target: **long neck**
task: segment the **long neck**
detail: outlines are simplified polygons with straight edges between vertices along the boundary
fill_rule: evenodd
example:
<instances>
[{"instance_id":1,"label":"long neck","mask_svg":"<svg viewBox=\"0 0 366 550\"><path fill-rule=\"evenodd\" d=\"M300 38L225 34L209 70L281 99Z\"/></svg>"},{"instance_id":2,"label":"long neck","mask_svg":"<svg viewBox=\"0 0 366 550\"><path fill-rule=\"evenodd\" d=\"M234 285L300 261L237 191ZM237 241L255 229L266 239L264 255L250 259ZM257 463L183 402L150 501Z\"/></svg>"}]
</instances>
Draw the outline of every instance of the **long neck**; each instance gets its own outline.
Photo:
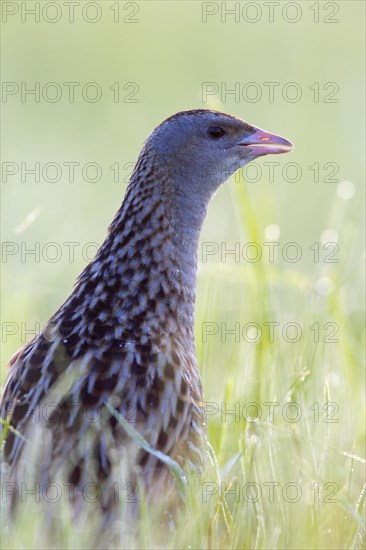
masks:
<instances>
[{"instance_id":1,"label":"long neck","mask_svg":"<svg viewBox=\"0 0 366 550\"><path fill-rule=\"evenodd\" d=\"M184 192L179 192L187 182L176 182L177 175L156 159L151 151L143 150L135 167L125 198L110 227L109 234L94 259L80 276L75 292L92 291L94 298L90 305L91 310L95 302L100 309L102 302L113 311L116 335L130 333L142 339L164 334L168 339L171 335L194 347L194 338L193 334L197 253L199 234L206 212L206 205L194 201Z\"/></svg>"}]
</instances>

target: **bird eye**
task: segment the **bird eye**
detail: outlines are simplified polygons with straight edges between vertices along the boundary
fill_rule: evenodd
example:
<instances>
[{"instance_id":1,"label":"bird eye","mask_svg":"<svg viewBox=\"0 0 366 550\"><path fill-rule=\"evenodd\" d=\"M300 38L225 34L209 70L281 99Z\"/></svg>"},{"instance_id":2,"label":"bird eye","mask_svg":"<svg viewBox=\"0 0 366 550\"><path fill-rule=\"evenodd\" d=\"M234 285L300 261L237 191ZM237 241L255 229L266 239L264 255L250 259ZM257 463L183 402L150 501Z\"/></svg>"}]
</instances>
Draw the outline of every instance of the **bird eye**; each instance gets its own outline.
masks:
<instances>
[{"instance_id":1,"label":"bird eye","mask_svg":"<svg viewBox=\"0 0 366 550\"><path fill-rule=\"evenodd\" d=\"M218 139L225 135L225 132L221 127L217 126L212 126L208 128L207 132L209 136L213 139Z\"/></svg>"}]
</instances>

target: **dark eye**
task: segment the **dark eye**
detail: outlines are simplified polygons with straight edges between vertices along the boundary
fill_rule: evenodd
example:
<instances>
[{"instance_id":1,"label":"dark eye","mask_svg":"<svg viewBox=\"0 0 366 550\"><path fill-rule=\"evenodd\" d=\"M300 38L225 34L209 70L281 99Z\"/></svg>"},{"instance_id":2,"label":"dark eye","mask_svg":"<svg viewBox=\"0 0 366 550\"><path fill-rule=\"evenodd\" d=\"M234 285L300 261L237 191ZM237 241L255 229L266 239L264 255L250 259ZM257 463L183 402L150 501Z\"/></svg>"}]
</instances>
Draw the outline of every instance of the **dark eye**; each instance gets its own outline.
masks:
<instances>
[{"instance_id":1,"label":"dark eye","mask_svg":"<svg viewBox=\"0 0 366 550\"><path fill-rule=\"evenodd\" d=\"M213 139L218 139L225 135L225 132L221 127L217 126L212 126L208 128L207 132L209 136Z\"/></svg>"}]
</instances>

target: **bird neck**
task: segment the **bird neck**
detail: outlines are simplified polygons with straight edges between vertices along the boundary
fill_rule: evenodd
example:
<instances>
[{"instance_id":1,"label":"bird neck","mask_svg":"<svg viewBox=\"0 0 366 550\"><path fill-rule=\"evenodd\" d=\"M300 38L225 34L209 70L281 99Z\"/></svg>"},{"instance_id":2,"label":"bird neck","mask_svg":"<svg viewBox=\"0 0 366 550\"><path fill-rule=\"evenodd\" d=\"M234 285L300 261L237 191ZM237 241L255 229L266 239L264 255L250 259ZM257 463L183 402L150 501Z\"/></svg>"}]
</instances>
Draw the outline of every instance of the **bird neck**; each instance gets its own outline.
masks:
<instances>
[{"instance_id":1,"label":"bird neck","mask_svg":"<svg viewBox=\"0 0 366 550\"><path fill-rule=\"evenodd\" d=\"M189 194L189 182L177 180L177 175L165 164L154 160L152 153L148 154L143 151L138 160L123 202L110 227L108 235L95 258L80 277L79 285L95 279L95 289L99 283L102 293L107 289L113 296L113 304L117 303L115 316L123 327L128 324L136 335L140 331L142 340L150 335L163 334L175 341L182 339L185 345L191 345L194 351L194 314L198 241L201 227L206 214L206 205L201 201L194 201Z\"/></svg>"}]
</instances>

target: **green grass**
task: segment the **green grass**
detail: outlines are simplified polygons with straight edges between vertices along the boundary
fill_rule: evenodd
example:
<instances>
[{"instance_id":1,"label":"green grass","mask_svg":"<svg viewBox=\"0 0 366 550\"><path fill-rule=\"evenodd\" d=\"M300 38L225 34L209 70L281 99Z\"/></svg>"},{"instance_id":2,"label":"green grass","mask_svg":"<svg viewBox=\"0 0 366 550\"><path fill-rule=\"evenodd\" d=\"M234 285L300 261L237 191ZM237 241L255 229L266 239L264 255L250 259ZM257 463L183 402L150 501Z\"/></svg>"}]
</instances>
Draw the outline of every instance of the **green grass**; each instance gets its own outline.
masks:
<instances>
[{"instance_id":1,"label":"green grass","mask_svg":"<svg viewBox=\"0 0 366 550\"><path fill-rule=\"evenodd\" d=\"M132 534L124 532L131 524L127 503L121 504L120 521L113 526L119 535L110 548L136 548L270 549L275 548L360 549L365 547L365 515L364 398L362 389L364 381L362 321L348 299L350 279L358 284L362 274L348 268L355 263L346 257L351 248L341 239L342 262L334 264L314 263L311 269L304 270L301 264L262 261L255 263L227 261L200 262L196 319L196 342L206 399L208 437L211 444L204 481L189 480L185 508L177 515L175 528L169 531L161 521L159 505L148 506L140 494L141 517ZM98 521L92 509L87 509L77 528L73 523L70 510L64 502L49 505L49 511L57 520L55 529L47 529L48 522L29 496L14 527L8 532L3 521L2 547L11 549L26 548L92 548ZM263 215L256 215L243 181L230 182L236 213L237 242L263 242ZM262 337L254 344L241 335L237 342L233 333L224 335L221 323L229 330L239 323L240 330L248 323L256 323L262 329ZM301 337L295 342L285 341L294 338L292 332L281 334L286 323L297 323L301 328ZM326 276L334 282L331 293L319 292L319 279ZM218 332L203 338L206 322L217 328ZM265 323L276 323L273 343L269 338ZM342 198L334 198L331 208L337 209ZM271 418L268 403L274 403ZM346 214L343 223L350 223ZM164 495L157 500L164 503Z\"/></svg>"}]
</instances>

